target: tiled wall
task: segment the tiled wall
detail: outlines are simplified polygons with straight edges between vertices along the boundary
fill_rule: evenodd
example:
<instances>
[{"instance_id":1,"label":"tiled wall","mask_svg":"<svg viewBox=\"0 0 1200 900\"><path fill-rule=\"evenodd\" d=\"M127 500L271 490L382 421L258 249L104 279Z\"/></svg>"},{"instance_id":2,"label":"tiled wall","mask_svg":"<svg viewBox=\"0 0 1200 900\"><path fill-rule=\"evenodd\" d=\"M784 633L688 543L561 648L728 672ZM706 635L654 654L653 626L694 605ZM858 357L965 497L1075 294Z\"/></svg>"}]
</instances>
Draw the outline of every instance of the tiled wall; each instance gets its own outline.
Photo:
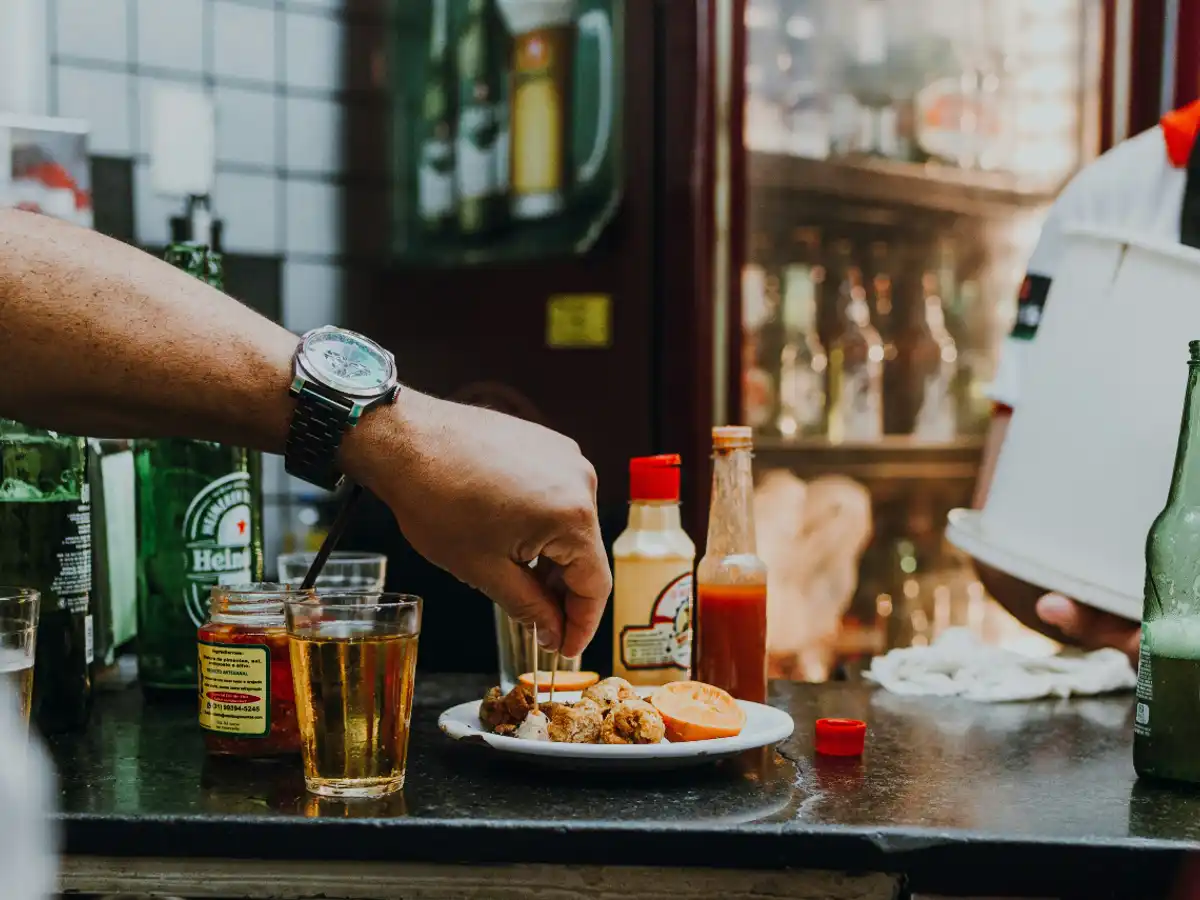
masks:
<instances>
[{"instance_id":1,"label":"tiled wall","mask_svg":"<svg viewBox=\"0 0 1200 900\"><path fill-rule=\"evenodd\" d=\"M94 154L134 158L135 223L138 243L159 246L167 239L167 218L179 213L180 199L156 195L150 186L149 115L154 87L161 83L192 85L211 92L217 113L215 206L226 225L226 251L283 258L282 323L295 331L338 320L346 277L369 265L378 248L367 241L353 246L343 225L347 203L386 215L387 181L380 147L359 153L348 141L349 121L377 118L383 107L381 59L362 58L364 49L382 44L385 2L365 0L49 0L49 113L90 121Z\"/></svg>"},{"instance_id":2,"label":"tiled wall","mask_svg":"<svg viewBox=\"0 0 1200 900\"><path fill-rule=\"evenodd\" d=\"M180 213L181 198L156 195L150 183L150 112L155 85L167 83L193 86L211 93L216 111L215 209L225 223L225 250L230 254L279 259L282 269L281 320L295 332L341 319L345 295L376 262L385 243L388 199L383 47L388 0L48 0L48 113L90 121L93 154L133 160L135 238L142 247L159 247L167 240L169 217ZM268 560L273 560L295 496L315 490L285 476L278 456L267 458L265 468Z\"/></svg>"}]
</instances>

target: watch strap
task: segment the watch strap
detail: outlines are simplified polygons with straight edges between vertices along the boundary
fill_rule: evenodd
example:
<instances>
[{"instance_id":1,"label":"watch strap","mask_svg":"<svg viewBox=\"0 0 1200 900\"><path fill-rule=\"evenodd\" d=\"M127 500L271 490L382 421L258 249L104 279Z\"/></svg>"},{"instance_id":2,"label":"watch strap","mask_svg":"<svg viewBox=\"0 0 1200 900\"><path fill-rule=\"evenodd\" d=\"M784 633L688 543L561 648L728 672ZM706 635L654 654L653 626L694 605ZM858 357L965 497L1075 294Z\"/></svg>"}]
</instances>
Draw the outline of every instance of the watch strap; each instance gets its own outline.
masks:
<instances>
[{"instance_id":1,"label":"watch strap","mask_svg":"<svg viewBox=\"0 0 1200 900\"><path fill-rule=\"evenodd\" d=\"M298 394L285 449L285 468L288 473L326 490L334 490L340 485L343 476L336 466L337 455L342 440L350 425L351 409L337 400L313 391L306 386Z\"/></svg>"}]
</instances>

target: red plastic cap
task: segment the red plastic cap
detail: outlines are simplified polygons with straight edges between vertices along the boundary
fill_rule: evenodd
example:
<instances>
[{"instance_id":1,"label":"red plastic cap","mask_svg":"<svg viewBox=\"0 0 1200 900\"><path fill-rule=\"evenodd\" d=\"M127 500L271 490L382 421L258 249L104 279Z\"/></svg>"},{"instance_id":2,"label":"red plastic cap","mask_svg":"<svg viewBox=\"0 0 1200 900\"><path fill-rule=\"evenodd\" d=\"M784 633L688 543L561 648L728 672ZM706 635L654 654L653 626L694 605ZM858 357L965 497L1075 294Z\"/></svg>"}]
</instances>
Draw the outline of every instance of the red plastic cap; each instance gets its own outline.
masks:
<instances>
[{"instance_id":1,"label":"red plastic cap","mask_svg":"<svg viewBox=\"0 0 1200 900\"><path fill-rule=\"evenodd\" d=\"M681 457L677 454L666 454L654 456L633 458L630 463L630 501L678 501L680 496L680 473Z\"/></svg>"},{"instance_id":2,"label":"red plastic cap","mask_svg":"<svg viewBox=\"0 0 1200 900\"><path fill-rule=\"evenodd\" d=\"M857 757L863 754L865 746L866 724L858 720L833 718L825 718L816 720L814 748L818 754L842 757Z\"/></svg>"}]
</instances>

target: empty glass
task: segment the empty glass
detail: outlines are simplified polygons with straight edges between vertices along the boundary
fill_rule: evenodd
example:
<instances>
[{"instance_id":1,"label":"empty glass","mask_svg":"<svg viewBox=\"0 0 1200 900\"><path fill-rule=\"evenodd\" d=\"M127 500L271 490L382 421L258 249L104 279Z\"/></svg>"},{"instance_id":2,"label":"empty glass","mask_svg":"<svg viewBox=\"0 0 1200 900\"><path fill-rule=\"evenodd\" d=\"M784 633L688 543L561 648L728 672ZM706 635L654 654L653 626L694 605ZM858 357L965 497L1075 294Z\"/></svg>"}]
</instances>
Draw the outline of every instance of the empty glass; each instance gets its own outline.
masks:
<instances>
[{"instance_id":1,"label":"empty glass","mask_svg":"<svg viewBox=\"0 0 1200 900\"><path fill-rule=\"evenodd\" d=\"M27 724L30 716L40 595L36 590L17 587L0 587L0 681L7 683L16 694L21 714Z\"/></svg>"},{"instance_id":2,"label":"empty glass","mask_svg":"<svg viewBox=\"0 0 1200 900\"><path fill-rule=\"evenodd\" d=\"M332 553L324 565L315 585L318 589L383 591L386 575L387 557L381 554L348 551ZM286 584L298 584L302 582L316 556L316 552L294 552L280 555L277 560L279 581Z\"/></svg>"},{"instance_id":3,"label":"empty glass","mask_svg":"<svg viewBox=\"0 0 1200 900\"><path fill-rule=\"evenodd\" d=\"M500 687L506 693L516 685L521 674L532 672L536 661L538 672L548 672L555 668L555 653L534 645L530 628L512 620L499 606L495 606L495 618L498 646ZM570 659L559 656L556 670L575 672L580 670L581 658ZM542 682L547 680L543 675Z\"/></svg>"},{"instance_id":4,"label":"empty glass","mask_svg":"<svg viewBox=\"0 0 1200 900\"><path fill-rule=\"evenodd\" d=\"M386 796L404 787L421 611L421 598L399 594L351 592L342 595L327 590L312 600L289 602L286 611L293 680L300 729L306 787L312 793L328 797L369 798Z\"/></svg>"}]
</instances>

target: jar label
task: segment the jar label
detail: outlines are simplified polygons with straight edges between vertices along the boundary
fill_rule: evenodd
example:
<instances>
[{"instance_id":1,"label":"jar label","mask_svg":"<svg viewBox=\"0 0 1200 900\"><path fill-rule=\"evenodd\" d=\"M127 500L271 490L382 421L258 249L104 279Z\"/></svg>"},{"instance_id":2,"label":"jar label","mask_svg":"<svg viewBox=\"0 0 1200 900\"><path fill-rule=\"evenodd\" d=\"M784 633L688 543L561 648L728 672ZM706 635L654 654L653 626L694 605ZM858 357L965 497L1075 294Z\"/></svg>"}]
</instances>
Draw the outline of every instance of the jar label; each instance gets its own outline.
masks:
<instances>
[{"instance_id":1,"label":"jar label","mask_svg":"<svg viewBox=\"0 0 1200 900\"><path fill-rule=\"evenodd\" d=\"M673 669L688 670L691 663L693 574L690 570L674 579L660 592L651 609L650 622L626 626L621 630L620 641L621 664L628 670Z\"/></svg>"},{"instance_id":2,"label":"jar label","mask_svg":"<svg viewBox=\"0 0 1200 900\"><path fill-rule=\"evenodd\" d=\"M264 644L227 644L200 641L198 645L199 685L199 725L206 730L248 737L266 737L270 731L270 647Z\"/></svg>"}]
</instances>

